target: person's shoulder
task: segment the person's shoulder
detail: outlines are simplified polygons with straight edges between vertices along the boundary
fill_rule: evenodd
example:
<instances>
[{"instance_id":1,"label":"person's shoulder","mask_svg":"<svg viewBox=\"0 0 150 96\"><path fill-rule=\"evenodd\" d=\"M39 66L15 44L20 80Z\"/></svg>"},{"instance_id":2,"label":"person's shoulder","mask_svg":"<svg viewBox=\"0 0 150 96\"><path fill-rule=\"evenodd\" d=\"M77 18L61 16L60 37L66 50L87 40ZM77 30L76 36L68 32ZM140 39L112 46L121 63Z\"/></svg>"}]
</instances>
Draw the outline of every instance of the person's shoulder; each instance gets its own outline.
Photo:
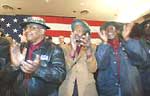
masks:
<instances>
[{"instance_id":1,"label":"person's shoulder","mask_svg":"<svg viewBox=\"0 0 150 96\"><path fill-rule=\"evenodd\" d=\"M3 45L7 44L10 44L8 40L6 38L2 37L0 37L0 44L5 44Z\"/></svg>"},{"instance_id":2,"label":"person's shoulder","mask_svg":"<svg viewBox=\"0 0 150 96\"><path fill-rule=\"evenodd\" d=\"M52 42L44 42L43 46L46 48L53 49L59 49L60 47L60 46Z\"/></svg>"}]
</instances>

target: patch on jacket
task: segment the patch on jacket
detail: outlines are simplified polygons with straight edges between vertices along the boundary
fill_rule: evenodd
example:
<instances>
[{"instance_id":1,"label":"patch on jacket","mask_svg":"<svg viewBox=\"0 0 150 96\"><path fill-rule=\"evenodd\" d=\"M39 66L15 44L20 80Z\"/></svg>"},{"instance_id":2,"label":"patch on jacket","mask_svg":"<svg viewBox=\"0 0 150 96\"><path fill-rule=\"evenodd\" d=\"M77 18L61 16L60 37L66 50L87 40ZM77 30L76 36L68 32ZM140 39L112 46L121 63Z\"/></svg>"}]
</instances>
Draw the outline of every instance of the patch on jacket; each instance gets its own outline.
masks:
<instances>
[{"instance_id":1,"label":"patch on jacket","mask_svg":"<svg viewBox=\"0 0 150 96\"><path fill-rule=\"evenodd\" d=\"M41 55L40 58L40 60L48 60L48 56L46 55Z\"/></svg>"}]
</instances>

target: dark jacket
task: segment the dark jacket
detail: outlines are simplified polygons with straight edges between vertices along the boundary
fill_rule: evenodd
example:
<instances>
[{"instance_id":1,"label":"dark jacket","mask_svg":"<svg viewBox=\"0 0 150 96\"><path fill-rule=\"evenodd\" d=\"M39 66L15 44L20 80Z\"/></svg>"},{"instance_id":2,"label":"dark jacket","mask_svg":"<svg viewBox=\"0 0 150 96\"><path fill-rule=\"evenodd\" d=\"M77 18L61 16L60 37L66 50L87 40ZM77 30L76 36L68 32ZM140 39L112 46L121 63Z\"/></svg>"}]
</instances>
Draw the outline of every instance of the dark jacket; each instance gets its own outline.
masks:
<instances>
[{"instance_id":1,"label":"dark jacket","mask_svg":"<svg viewBox=\"0 0 150 96\"><path fill-rule=\"evenodd\" d=\"M139 63L138 67L139 65L139 68L140 74L142 82L142 84L144 92L144 96L150 96L150 43L146 42L146 40L142 39L141 38L141 43L143 48L145 49L147 58L146 57L146 61L142 63Z\"/></svg>"},{"instance_id":2,"label":"dark jacket","mask_svg":"<svg viewBox=\"0 0 150 96\"><path fill-rule=\"evenodd\" d=\"M0 96L15 96L14 93L14 86L15 76L17 75L15 71L14 72L10 71L8 67L10 64L10 57L9 50L10 44L8 40L6 38L0 37Z\"/></svg>"},{"instance_id":3,"label":"dark jacket","mask_svg":"<svg viewBox=\"0 0 150 96\"><path fill-rule=\"evenodd\" d=\"M9 59L9 50L10 44L8 40L6 38L0 37L0 68L4 68L2 67L6 65L6 63L8 63Z\"/></svg>"},{"instance_id":4,"label":"dark jacket","mask_svg":"<svg viewBox=\"0 0 150 96\"><path fill-rule=\"evenodd\" d=\"M135 62L141 62L142 59L145 53L140 45L138 41L130 39L130 40L121 43L117 53L115 53L112 47L108 44L102 44L98 46L96 53L96 57L98 65L98 70L99 68L97 79L98 86L98 90L100 94L100 96L142 96L142 91L141 84L140 80L139 73L136 67ZM114 58L116 57L115 54L118 54L119 57L118 58ZM120 65L118 65L118 62L120 62ZM120 69L118 69L119 67L117 66L120 66ZM122 95L119 95L120 94Z\"/></svg>"},{"instance_id":5,"label":"dark jacket","mask_svg":"<svg viewBox=\"0 0 150 96\"><path fill-rule=\"evenodd\" d=\"M16 91L17 95L15 96L25 96L26 93L27 95L28 96L57 96L58 92L58 88L65 78L66 72L65 67L65 63L64 54L61 48L54 44L49 42L43 42L43 43L40 48L35 50L32 57L33 61L36 55L36 54L40 55L40 62L41 64L37 71L34 73L32 75L28 80L24 78L24 74L20 69L20 74L18 76L17 86Z\"/></svg>"}]
</instances>

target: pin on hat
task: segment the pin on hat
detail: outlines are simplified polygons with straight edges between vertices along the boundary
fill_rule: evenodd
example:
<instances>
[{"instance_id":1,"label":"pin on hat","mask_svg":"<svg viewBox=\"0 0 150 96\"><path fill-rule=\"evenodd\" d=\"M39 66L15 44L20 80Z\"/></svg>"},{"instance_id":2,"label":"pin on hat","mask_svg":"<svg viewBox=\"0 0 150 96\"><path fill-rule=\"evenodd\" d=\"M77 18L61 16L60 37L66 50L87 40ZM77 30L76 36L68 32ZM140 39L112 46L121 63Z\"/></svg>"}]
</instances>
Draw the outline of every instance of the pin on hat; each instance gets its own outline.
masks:
<instances>
[{"instance_id":1,"label":"pin on hat","mask_svg":"<svg viewBox=\"0 0 150 96\"><path fill-rule=\"evenodd\" d=\"M42 26L46 29L50 29L51 28L47 26L44 19L40 17L28 17L27 20L27 22L24 22L19 25L22 27L22 28L29 24L37 24Z\"/></svg>"}]
</instances>

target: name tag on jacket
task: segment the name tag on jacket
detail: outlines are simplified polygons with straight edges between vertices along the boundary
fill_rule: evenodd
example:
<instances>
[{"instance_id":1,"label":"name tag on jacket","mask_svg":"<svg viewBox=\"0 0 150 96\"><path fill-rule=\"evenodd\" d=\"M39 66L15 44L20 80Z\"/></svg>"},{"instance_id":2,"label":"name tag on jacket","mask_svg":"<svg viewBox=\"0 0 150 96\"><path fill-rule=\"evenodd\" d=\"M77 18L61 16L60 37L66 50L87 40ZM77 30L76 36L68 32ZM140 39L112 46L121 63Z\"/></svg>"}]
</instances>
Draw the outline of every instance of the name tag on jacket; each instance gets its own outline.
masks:
<instances>
[{"instance_id":1,"label":"name tag on jacket","mask_svg":"<svg viewBox=\"0 0 150 96\"><path fill-rule=\"evenodd\" d=\"M48 56L46 55L41 55L40 58L40 60L48 60Z\"/></svg>"}]
</instances>

